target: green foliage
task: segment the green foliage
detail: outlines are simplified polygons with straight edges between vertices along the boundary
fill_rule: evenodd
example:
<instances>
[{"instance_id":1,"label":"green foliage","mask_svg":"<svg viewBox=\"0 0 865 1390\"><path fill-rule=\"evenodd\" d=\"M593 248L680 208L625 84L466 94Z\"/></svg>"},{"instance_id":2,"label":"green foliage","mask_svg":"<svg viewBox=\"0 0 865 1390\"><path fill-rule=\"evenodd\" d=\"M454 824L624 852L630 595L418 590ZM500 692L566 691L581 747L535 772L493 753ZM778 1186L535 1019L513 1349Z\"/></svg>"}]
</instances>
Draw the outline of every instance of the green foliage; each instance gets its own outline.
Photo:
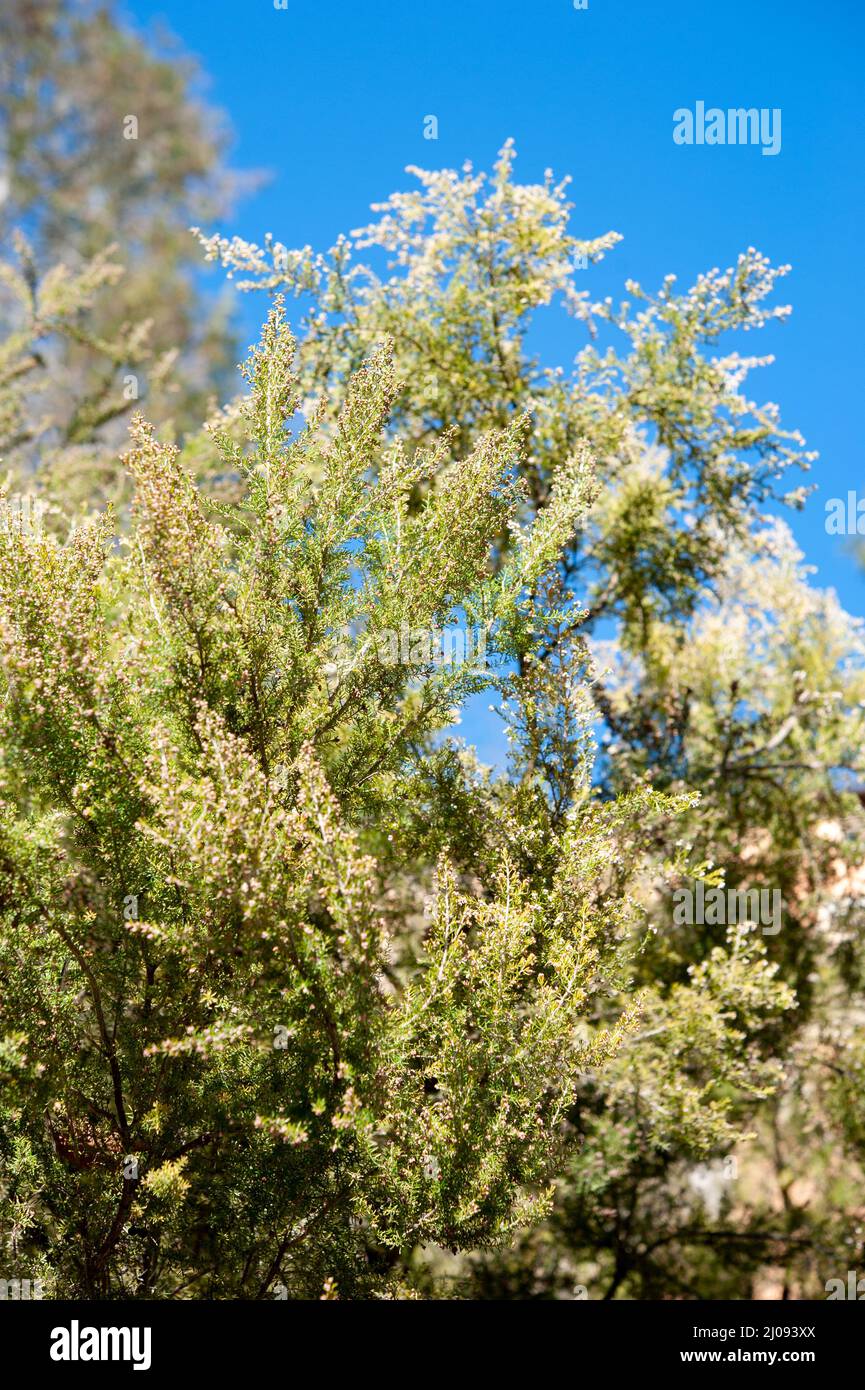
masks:
<instances>
[{"instance_id":1,"label":"green foliage","mask_svg":"<svg viewBox=\"0 0 865 1390\"><path fill-rule=\"evenodd\" d=\"M91 1296L267 1296L276 1281L311 1296L331 1277L343 1294L386 1293L402 1286L401 1253L428 1241L462 1251L496 1243L543 1206L580 1076L604 1069L635 1024L640 1005L625 1001L587 1038L579 1030L601 992L619 978L634 907L616 883L597 888L640 818L674 810L651 793L601 810L588 790L581 758L572 809L548 845L544 874L520 871L521 832L532 828L503 786L500 830L470 874L442 849L429 928L413 941L389 933L381 907L402 864L397 843L431 746L467 693L498 680L494 664L526 646L534 609L528 591L582 494L566 489L498 572L489 557L495 536L517 510L520 424L485 436L467 458L446 461L447 440L409 459L381 437L397 385L388 349L377 352L351 380L333 433L322 433L319 411L291 434L298 404L292 341L276 306L247 365L242 442L217 430L215 444L246 479L243 500L212 515L171 447L137 419L128 464L136 483L132 527L118 544L107 515L75 529L67 541L9 524L0 552L4 689L2 883L4 1004L3 1146L6 1200L19 1210L14 1247L19 1259L43 1252L55 1290ZM490 665L384 662L374 654L383 625L444 623L457 611L486 621ZM335 638L347 625L353 635L347 667L327 661ZM414 508L410 497L433 467L446 478Z\"/></svg>"},{"instance_id":2,"label":"green foliage","mask_svg":"<svg viewBox=\"0 0 865 1390\"><path fill-rule=\"evenodd\" d=\"M545 865L545 835L572 811L569 770L592 723L601 743L594 781L610 797L649 785L689 799L682 813L655 832L650 869L633 888L649 929L631 975L674 1019L621 1054L634 1075L648 1078L624 1103L612 1077L587 1089L569 1123L582 1158L572 1161L553 1220L478 1275L484 1295L560 1294L580 1267L592 1294L739 1296L759 1284L760 1265L782 1266L787 1289L823 1292L816 1259L842 1244L828 1191L862 1179L861 1149L850 1148L830 1076L845 1071L861 1000L861 895L851 871L864 849L860 806L849 790L862 779L862 631L831 595L817 592L784 523L765 516L770 503L803 506L808 491L787 476L814 460L796 431L782 428L776 406L755 402L745 382L772 358L737 351L733 337L788 316L770 297L785 273L751 247L727 270L711 269L682 293L671 274L654 294L631 282L621 305L590 298L591 264L615 248L616 233L589 240L572 233L565 183L518 184L508 143L489 178L472 170L411 171L419 186L373 208L378 218L322 255L268 239L262 247L218 236L202 238L206 256L222 261L244 290L291 291L306 305L299 371L307 392L350 370L380 333L390 334L404 387L394 405L399 431L420 443L454 421L467 450L480 432L528 410L520 525L502 535L497 564L568 476L580 446L594 456L592 487L563 544L556 573L535 588L537 647L518 656L518 673L500 708L508 723L520 806L545 804L527 834L533 873ZM713 1017L710 1077L730 1077L730 1092L681 1088L689 1067L674 1039L690 1017L693 992L719 947L717 927L673 928L669 887L710 874L723 886L773 888L783 895L783 927L764 942L779 993L753 1018ZM558 309L570 313L586 336L570 373L542 362L528 347L537 316ZM688 1185L696 1162L733 1160L741 1171L713 1217ZM776 1101L727 1068L741 1049L758 1077L766 1057L775 1057ZM679 1125L657 1131L659 1077ZM581 1173L604 1168L611 1154L610 1180L584 1191ZM736 1147L721 1112L754 1132ZM723 965L760 981L764 965ZM791 1154L802 1154L800 1184L790 1178Z\"/></svg>"},{"instance_id":3,"label":"green foliage","mask_svg":"<svg viewBox=\"0 0 865 1390\"><path fill-rule=\"evenodd\" d=\"M58 488L42 531L7 504L0 528L0 975L0 1221L9 1254L57 1296L221 1298L466 1296L563 1297L580 1281L596 1296L744 1296L778 1267L786 1290L815 1293L857 1245L844 1223L862 1173L861 1048L850 1038L865 987L859 936L861 809L846 787L861 772L863 651L860 625L813 587L785 525L764 518L790 468L810 461L799 437L741 389L760 358L739 356L726 337L785 315L767 303L779 271L753 250L688 289L593 303L577 279L619 239L572 236L564 184L518 185L507 145L492 175L417 172L420 190L388 199L374 224L328 254L205 237L206 253L277 297L242 371L246 390L176 446L171 426L132 421L130 515L98 511L66 532L78 494ZM105 347L97 296L118 275L110 258L40 277L24 244L2 281L18 306L0 354L0 418L7 450L23 435L49 465L94 486L72 434L54 452L30 421L34 339ZM674 925L671 892L689 881L781 890L783 927ZM454 733L461 709L483 691L496 703L510 741L508 769L493 773ZM558 305L589 335L569 376L527 350L534 313ZM458 660L442 661L434 639L447 627L478 637ZM85 391L76 418L92 444L101 409ZM305 300L298 342L284 321L284 291Z\"/></svg>"},{"instance_id":4,"label":"green foliage","mask_svg":"<svg viewBox=\"0 0 865 1390\"><path fill-rule=\"evenodd\" d=\"M38 468L43 492L53 485L56 503L66 509L118 494L123 480L116 458L129 415L145 403L150 418L179 432L198 424L214 393L226 388L235 354L223 305L207 305L194 280L197 269L189 223L224 211L241 182L223 172L227 141L224 121L198 100L196 70L175 51L167 53L119 23L110 6L92 6L84 0L8 0L0 17L0 233L8 248L0 265L0 331L5 341L0 384L14 388L14 414L0 416L0 452L18 482Z\"/></svg>"}]
</instances>

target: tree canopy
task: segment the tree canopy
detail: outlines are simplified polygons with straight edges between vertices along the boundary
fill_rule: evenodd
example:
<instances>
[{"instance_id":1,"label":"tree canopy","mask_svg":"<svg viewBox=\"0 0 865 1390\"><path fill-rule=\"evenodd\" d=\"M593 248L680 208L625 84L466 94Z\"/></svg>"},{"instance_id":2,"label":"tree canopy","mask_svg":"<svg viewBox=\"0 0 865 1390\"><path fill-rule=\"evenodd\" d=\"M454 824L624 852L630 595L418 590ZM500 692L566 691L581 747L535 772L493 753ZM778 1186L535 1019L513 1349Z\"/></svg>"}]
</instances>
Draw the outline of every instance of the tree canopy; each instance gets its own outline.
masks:
<instances>
[{"instance_id":1,"label":"tree canopy","mask_svg":"<svg viewBox=\"0 0 865 1390\"><path fill-rule=\"evenodd\" d=\"M148 55L140 103L165 134L143 171L116 139L126 74L144 50L112 22L23 6L3 127L19 250L0 269L9 305L0 355L0 435L9 473L0 531L0 1222L8 1261L56 1298L551 1298L817 1296L840 1258L856 1262L865 1127L858 1019L865 999L861 936L863 640L861 623L815 585L782 513L807 504L801 473L816 457L749 384L767 357L744 355L737 337L788 315L774 295L784 273L753 248L681 291L671 275L653 292L629 282L623 302L591 299L591 264L614 251L618 235L577 236L565 181L519 184L510 142L490 173L411 170L417 186L374 207L375 221L324 252L199 232L205 255L267 301L235 395L222 392L222 350L203 362L194 304L172 295L186 264L182 223L212 216L200 191L220 162L173 65ZM84 108L72 161L61 160L35 91L82 94L99 78L112 103ZM507 763L484 766L459 721L482 693L508 734ZM538 313L566 311L581 341L571 370L534 351ZM116 390L139 345L153 368L121 449L113 426L136 407ZM677 919L676 895L696 889L716 910ZM82 219L94 167L107 195ZM24 479L46 514L19 506ZM759 895L783 905L770 926ZM71 60L57 66L58 25Z\"/></svg>"}]
</instances>

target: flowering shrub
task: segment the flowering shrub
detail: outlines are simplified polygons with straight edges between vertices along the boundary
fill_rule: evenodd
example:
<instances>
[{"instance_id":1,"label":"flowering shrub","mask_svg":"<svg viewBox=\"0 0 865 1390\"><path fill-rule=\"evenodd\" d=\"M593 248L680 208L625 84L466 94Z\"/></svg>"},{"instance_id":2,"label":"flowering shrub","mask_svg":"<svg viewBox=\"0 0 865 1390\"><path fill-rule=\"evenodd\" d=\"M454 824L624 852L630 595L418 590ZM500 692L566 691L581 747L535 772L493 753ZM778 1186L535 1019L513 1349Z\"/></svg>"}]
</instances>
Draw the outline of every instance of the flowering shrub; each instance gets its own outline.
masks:
<instances>
[{"instance_id":1,"label":"flowering shrub","mask_svg":"<svg viewBox=\"0 0 865 1390\"><path fill-rule=\"evenodd\" d=\"M737 1272L808 1246L794 1211L787 1232L718 1229L688 1193L688 1175L732 1174L764 1115L793 1088L827 1040L810 1008L819 986L837 1009L839 971L855 980L860 964L823 946L820 884L853 820L836 774L856 765L862 718L861 635L834 600L811 589L785 528L752 529L802 442L738 390L756 359L707 355L720 334L781 315L764 304L778 274L754 251L680 295L629 290L643 308L591 305L570 281L575 262L609 251L617 238L572 239L562 185L515 186L506 148L486 196L480 175L421 175L421 194L393 196L365 240L396 255L389 279L353 267L344 241L329 258L212 240L207 248L266 287L312 297L298 344L277 298L243 370L246 390L178 448L137 415L126 459L132 510L91 512L71 526L56 501L37 528L10 498L0 518L0 1215L10 1279L37 1281L48 1297L254 1298L560 1294L578 1272L593 1294L700 1287L738 1297ZM691 877L718 889L739 886L784 894L784 928L764 942L748 925L676 924L670 898ZM524 353L528 314L558 298L590 329L625 332L626 356L586 348L570 381ZM510 765L494 775L453 732L461 708L484 691L496 698L510 738ZM16 333L0 355L0 418L14 436L29 404L19 385L30 333ZM821 1102L855 1152L862 1128L845 1081ZM55 332L87 315L93 284L64 278ZM444 662L434 637L450 626L474 637ZM600 677L589 647L614 628Z\"/></svg>"},{"instance_id":2,"label":"flowering shrub","mask_svg":"<svg viewBox=\"0 0 865 1390\"><path fill-rule=\"evenodd\" d=\"M392 1291L408 1276L400 1252L430 1241L459 1251L492 1244L541 1209L581 1076L603 1068L637 1024L639 1000L613 1009L608 1025L579 1029L618 977L633 908L618 880L640 858L647 825L674 807L649 791L601 809L587 790L584 759L570 789L571 810L553 828L544 801L485 783L466 751L433 740L462 700L530 655L537 614L529 590L552 564L591 488L586 458L500 568L489 563L495 536L518 514L521 422L485 436L466 458L450 460L448 438L411 458L381 437L398 386L386 347L352 376L334 431L322 431L319 411L298 427L293 342L277 305L244 369L249 389L231 425L215 426L215 445L244 482L236 507L208 507L177 454L137 418L127 463L136 485L131 529L119 539L103 514L68 537L7 527L0 551L3 741L2 794L3 1141L15 1252L59 1294L265 1297L278 1282L298 1294L316 1294L330 1277L345 1295ZM381 664L359 639L335 682L324 674L333 633L445 622L457 608L488 632L485 664ZM394 908L394 893L414 892L439 859L428 927Z\"/></svg>"}]
</instances>

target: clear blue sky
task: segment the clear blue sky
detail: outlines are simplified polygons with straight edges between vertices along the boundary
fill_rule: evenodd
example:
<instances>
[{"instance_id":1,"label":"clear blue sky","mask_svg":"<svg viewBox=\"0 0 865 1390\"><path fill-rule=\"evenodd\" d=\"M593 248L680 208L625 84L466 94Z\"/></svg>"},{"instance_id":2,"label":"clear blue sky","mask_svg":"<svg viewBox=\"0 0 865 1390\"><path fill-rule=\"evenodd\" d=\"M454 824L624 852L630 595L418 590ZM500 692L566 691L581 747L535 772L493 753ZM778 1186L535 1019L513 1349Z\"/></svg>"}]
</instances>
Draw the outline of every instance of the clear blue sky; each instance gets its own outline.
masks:
<instances>
[{"instance_id":1,"label":"clear blue sky","mask_svg":"<svg viewBox=\"0 0 865 1390\"><path fill-rule=\"evenodd\" d=\"M285 11L263 0L126 0L125 11L139 26L161 19L200 60L211 79L208 98L229 113L235 133L234 164L271 170L270 184L240 207L229 230L258 241L267 230L289 245L329 246L337 234L367 221L368 204L409 183L405 165L459 166L466 158L486 168L507 136L516 140L518 177L538 179L546 166L573 176L574 230L584 236L615 228L625 240L585 282L595 293L617 295L629 276L652 288L669 271L684 285L701 269L727 265L750 244L794 269L780 287L795 311L786 324L742 339L742 351L777 354L776 364L750 378L753 395L779 403L784 424L798 427L821 456L810 478L820 489L791 524L822 585L833 585L850 611L865 613L865 584L843 540L825 533L825 499L865 488L860 422L865 395L862 343L865 95L865 2L856 0L589 0L588 10L576 11L571 0L289 0ZM672 112L701 100L708 106L782 109L782 149L774 158L753 147L679 147L672 142ZM573 343L558 334L549 355L565 364L583 341L575 328ZM423 118L438 116L438 142L423 139Z\"/></svg>"}]
</instances>

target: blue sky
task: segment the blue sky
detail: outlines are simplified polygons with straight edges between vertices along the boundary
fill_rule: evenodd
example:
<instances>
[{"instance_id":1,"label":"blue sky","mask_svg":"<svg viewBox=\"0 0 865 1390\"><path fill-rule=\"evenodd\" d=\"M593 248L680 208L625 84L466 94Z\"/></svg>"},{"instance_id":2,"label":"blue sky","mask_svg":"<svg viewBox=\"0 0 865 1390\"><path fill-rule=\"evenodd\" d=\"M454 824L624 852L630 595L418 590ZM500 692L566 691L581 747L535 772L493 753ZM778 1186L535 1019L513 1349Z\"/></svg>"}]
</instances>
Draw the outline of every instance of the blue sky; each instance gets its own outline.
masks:
<instances>
[{"instance_id":1,"label":"blue sky","mask_svg":"<svg viewBox=\"0 0 865 1390\"><path fill-rule=\"evenodd\" d=\"M865 272L863 249L863 81L865 6L858 0L592 0L579 12L570 0L292 0L281 11L269 0L126 0L125 12L139 27L161 19L199 60L211 78L207 97L231 116L236 166L267 168L272 177L224 230L259 240L267 230L289 245L329 246L337 234L367 221L368 204L409 183L405 165L458 166L466 159L487 168L507 136L515 137L518 177L535 181L547 166L573 176L574 231L587 237L614 228L625 240L584 282L594 293L618 295L629 276L652 288L670 271L683 287L701 269L729 265L748 244L793 267L779 298L795 307L787 324L741 339L741 351L776 354L776 363L749 379L754 396L779 403L783 424L798 427L821 456L810 478L820 489L791 524L822 585L834 585L848 610L865 613L865 584L843 538L825 534L825 501L865 487L858 419L865 396L860 320ZM701 100L708 106L782 109L782 146L774 158L751 146L678 146L672 141L673 111ZM572 342L558 329L550 357L565 364L584 341L575 327ZM438 116L439 140L423 139L424 116Z\"/></svg>"}]
</instances>

